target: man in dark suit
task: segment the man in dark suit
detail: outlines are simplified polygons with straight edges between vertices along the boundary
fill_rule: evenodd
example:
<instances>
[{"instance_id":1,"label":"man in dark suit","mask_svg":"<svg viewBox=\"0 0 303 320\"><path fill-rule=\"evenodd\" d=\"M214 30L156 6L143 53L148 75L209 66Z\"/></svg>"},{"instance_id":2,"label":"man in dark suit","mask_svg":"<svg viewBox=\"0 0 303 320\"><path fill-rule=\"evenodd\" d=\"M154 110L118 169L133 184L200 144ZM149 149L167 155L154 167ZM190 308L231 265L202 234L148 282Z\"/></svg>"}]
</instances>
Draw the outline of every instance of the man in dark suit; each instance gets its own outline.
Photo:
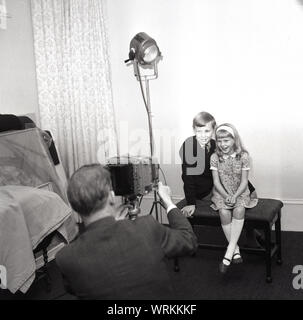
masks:
<instances>
[{"instance_id":1,"label":"man in dark suit","mask_svg":"<svg viewBox=\"0 0 303 320\"><path fill-rule=\"evenodd\" d=\"M62 274L68 291L81 299L175 299L174 289L170 279L165 261L166 257L170 258L194 253L197 247L197 241L192 229L187 220L171 200L169 187L165 186L160 182L158 188L158 193L167 209L167 215L170 227L159 224L151 215L140 216L136 220L120 219L114 204L114 196L111 186L110 173L105 168L98 164L84 166L77 170L70 179L68 187L68 198L73 209L79 213L83 220L86 230L72 243L63 248L56 256L56 262Z\"/></svg>"}]
</instances>

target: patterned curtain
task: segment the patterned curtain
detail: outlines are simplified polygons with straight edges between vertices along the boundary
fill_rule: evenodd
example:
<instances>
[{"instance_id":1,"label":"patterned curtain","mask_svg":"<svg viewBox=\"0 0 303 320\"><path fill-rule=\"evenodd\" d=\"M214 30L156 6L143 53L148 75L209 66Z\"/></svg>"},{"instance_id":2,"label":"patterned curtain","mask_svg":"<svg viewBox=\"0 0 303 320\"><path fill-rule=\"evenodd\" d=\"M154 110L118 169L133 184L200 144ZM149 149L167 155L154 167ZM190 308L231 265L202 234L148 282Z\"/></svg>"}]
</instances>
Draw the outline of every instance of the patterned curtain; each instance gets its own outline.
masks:
<instances>
[{"instance_id":1,"label":"patterned curtain","mask_svg":"<svg viewBox=\"0 0 303 320\"><path fill-rule=\"evenodd\" d=\"M108 157L117 155L117 138L112 94L106 23L106 0L31 0L32 16L39 102L39 115L41 128L51 131L62 159L63 164L68 175L72 174L80 165L96 162L104 163Z\"/></svg>"}]
</instances>

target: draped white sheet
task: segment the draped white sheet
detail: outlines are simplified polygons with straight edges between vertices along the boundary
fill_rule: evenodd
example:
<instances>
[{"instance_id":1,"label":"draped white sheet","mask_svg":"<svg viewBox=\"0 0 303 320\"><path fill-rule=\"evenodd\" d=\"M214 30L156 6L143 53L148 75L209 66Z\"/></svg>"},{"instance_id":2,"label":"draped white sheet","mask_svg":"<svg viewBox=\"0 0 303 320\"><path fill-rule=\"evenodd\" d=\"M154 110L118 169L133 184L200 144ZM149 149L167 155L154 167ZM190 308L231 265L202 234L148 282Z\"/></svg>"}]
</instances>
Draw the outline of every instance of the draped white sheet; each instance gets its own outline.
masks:
<instances>
[{"instance_id":1,"label":"draped white sheet","mask_svg":"<svg viewBox=\"0 0 303 320\"><path fill-rule=\"evenodd\" d=\"M112 94L106 23L106 0L31 0L38 93L39 99L39 115L41 128L50 130L53 135L61 155L62 161L68 176L81 165L99 161L103 164L107 158L117 154L117 138Z\"/></svg>"}]
</instances>

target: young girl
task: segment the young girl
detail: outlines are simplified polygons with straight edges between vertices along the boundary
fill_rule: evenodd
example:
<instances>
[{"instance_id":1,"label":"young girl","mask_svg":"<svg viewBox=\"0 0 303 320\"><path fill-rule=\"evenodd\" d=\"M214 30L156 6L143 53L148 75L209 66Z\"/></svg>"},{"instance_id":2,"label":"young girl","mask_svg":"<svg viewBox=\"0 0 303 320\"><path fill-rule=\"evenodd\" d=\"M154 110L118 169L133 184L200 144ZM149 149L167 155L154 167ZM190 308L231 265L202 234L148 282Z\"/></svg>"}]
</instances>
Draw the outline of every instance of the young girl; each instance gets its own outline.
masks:
<instances>
[{"instance_id":1,"label":"young girl","mask_svg":"<svg viewBox=\"0 0 303 320\"><path fill-rule=\"evenodd\" d=\"M219 211L223 231L229 244L223 260L220 264L220 272L225 273L232 262L237 263L242 263L242 258L237 243L241 233L244 224L245 208L253 208L258 202L257 198L251 199L248 187L248 174L250 169L248 152L244 149L237 131L231 124L224 124L217 127L216 132L216 139L217 147L216 151L211 157L210 163L213 177L214 187L212 199L212 208Z\"/></svg>"}]
</instances>

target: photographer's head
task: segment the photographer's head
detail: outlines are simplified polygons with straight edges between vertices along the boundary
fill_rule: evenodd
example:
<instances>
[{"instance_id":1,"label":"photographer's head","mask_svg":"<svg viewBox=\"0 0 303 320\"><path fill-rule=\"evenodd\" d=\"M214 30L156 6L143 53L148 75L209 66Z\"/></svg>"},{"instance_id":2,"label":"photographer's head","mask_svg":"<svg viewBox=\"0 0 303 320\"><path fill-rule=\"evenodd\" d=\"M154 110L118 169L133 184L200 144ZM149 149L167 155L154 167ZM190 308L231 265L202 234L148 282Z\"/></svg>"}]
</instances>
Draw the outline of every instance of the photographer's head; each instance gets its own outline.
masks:
<instances>
[{"instance_id":1,"label":"photographer's head","mask_svg":"<svg viewBox=\"0 0 303 320\"><path fill-rule=\"evenodd\" d=\"M114 195L112 191L111 178L109 171L99 164L92 164L88 165L84 165L74 172L69 181L67 191L68 199L73 209L80 214L84 221L89 221L95 213L104 213L104 215L110 215L110 211L105 210L113 203Z\"/></svg>"}]
</instances>

